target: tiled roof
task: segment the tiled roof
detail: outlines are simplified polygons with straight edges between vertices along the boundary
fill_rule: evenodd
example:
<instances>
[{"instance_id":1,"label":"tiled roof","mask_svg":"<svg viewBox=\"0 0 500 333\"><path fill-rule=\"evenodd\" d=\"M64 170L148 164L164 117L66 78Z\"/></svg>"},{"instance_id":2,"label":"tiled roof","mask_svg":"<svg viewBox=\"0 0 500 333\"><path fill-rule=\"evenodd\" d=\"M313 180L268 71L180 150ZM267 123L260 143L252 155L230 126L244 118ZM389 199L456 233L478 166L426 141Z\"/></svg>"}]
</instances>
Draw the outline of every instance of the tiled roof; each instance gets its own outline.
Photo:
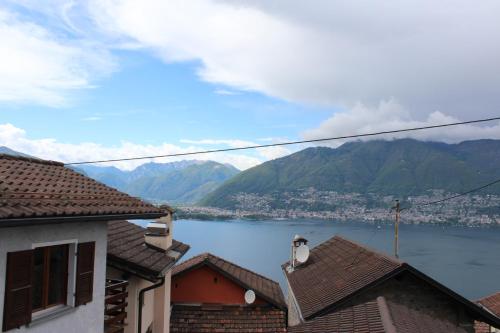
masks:
<instances>
[{"instance_id":1,"label":"tiled roof","mask_svg":"<svg viewBox=\"0 0 500 333\"><path fill-rule=\"evenodd\" d=\"M338 236L336 236L310 250L310 255L306 263L298 267L292 272L287 272L287 262L282 267L293 291L296 300L301 310L303 317L306 318L352 294L400 268L403 262L372 250Z\"/></svg>"},{"instance_id":2,"label":"tiled roof","mask_svg":"<svg viewBox=\"0 0 500 333\"><path fill-rule=\"evenodd\" d=\"M500 291L493 294L478 300L477 303L479 303L497 316L500 317Z\"/></svg>"},{"instance_id":3,"label":"tiled roof","mask_svg":"<svg viewBox=\"0 0 500 333\"><path fill-rule=\"evenodd\" d=\"M382 297L378 297L376 300L353 306L319 317L294 327L290 327L288 331L291 333L323 333L352 332L375 333L440 333L444 332L457 333L466 333L465 329L454 325L449 322L428 315L413 309L408 308L402 305L387 301Z\"/></svg>"},{"instance_id":4,"label":"tiled roof","mask_svg":"<svg viewBox=\"0 0 500 333\"><path fill-rule=\"evenodd\" d=\"M289 327L288 331L291 333L307 333L350 332L383 333L385 332L376 300L359 305L354 306L317 318L296 326Z\"/></svg>"},{"instance_id":5,"label":"tiled roof","mask_svg":"<svg viewBox=\"0 0 500 333\"><path fill-rule=\"evenodd\" d=\"M286 332L286 323L285 312L276 308L268 307L234 306L220 306L218 307L174 305L171 313L170 324L170 332L175 333L181 333L194 332L203 333L207 332L234 333L258 333L269 333Z\"/></svg>"},{"instance_id":6,"label":"tiled roof","mask_svg":"<svg viewBox=\"0 0 500 333\"><path fill-rule=\"evenodd\" d=\"M500 292L498 292L483 298L475 301L497 316L500 317ZM482 322L476 321L475 324L475 333L490 333L490 325Z\"/></svg>"},{"instance_id":7,"label":"tiled roof","mask_svg":"<svg viewBox=\"0 0 500 333\"><path fill-rule=\"evenodd\" d=\"M164 270L170 267L188 251L189 246L180 242L173 240L171 247L166 251L154 247L148 246L145 242L145 235L146 229L127 221L121 220L108 222L107 264L111 266L119 269L142 277L154 281L164 273Z\"/></svg>"},{"instance_id":8,"label":"tiled roof","mask_svg":"<svg viewBox=\"0 0 500 333\"><path fill-rule=\"evenodd\" d=\"M21 221L31 219L83 217L98 217L113 216L118 219L122 216L130 218L143 216L152 218L165 215L165 211L161 209L109 187L66 167L62 163L37 159L0 154L0 226L6 226L14 220Z\"/></svg>"},{"instance_id":9,"label":"tiled roof","mask_svg":"<svg viewBox=\"0 0 500 333\"><path fill-rule=\"evenodd\" d=\"M252 289L257 295L279 307L285 309L286 305L282 291L278 283L272 280L214 255L209 253L203 253L175 266L172 272L172 276L177 275L196 267L206 264L220 272L238 284L247 289Z\"/></svg>"}]
</instances>

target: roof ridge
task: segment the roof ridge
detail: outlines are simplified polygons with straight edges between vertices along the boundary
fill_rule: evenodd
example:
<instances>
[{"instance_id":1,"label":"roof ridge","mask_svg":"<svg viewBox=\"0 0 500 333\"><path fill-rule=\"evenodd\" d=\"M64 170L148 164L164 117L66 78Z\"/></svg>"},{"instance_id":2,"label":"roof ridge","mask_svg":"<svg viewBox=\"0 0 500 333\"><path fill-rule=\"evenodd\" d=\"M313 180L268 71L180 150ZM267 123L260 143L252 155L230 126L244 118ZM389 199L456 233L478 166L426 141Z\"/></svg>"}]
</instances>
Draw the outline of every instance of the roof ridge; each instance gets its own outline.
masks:
<instances>
[{"instance_id":1,"label":"roof ridge","mask_svg":"<svg viewBox=\"0 0 500 333\"><path fill-rule=\"evenodd\" d=\"M384 329L385 333L397 333L397 331L394 325L392 316L386 301L384 297L380 296L376 298L376 301L381 319Z\"/></svg>"},{"instance_id":2,"label":"roof ridge","mask_svg":"<svg viewBox=\"0 0 500 333\"><path fill-rule=\"evenodd\" d=\"M269 278L258 273L243 267L239 265L227 260L208 252L207 252L203 254L207 254L209 256L214 257L225 262L229 264L237 267L248 272L258 276L269 281L274 283L279 284L279 283Z\"/></svg>"},{"instance_id":3,"label":"roof ridge","mask_svg":"<svg viewBox=\"0 0 500 333\"><path fill-rule=\"evenodd\" d=\"M35 163L44 164L49 165L64 166L64 163L58 161L48 160L41 159L33 157L18 156L2 153L0 153L0 159L5 159L20 160Z\"/></svg>"}]
</instances>

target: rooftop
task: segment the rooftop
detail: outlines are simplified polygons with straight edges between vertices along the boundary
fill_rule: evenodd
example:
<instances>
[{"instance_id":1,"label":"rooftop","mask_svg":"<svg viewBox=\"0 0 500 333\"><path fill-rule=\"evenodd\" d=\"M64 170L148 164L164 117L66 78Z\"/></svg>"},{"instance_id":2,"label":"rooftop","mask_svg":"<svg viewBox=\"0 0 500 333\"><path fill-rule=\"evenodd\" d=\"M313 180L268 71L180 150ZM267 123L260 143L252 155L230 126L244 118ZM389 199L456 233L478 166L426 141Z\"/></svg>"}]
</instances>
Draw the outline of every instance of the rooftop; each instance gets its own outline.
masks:
<instances>
[{"instance_id":1,"label":"rooftop","mask_svg":"<svg viewBox=\"0 0 500 333\"><path fill-rule=\"evenodd\" d=\"M339 236L335 236L312 249L306 263L301 265L292 272L287 271L288 262L281 266L289 282L302 313L305 318L337 302L403 266L403 262L372 250Z\"/></svg>"},{"instance_id":2,"label":"rooftop","mask_svg":"<svg viewBox=\"0 0 500 333\"><path fill-rule=\"evenodd\" d=\"M485 307L491 312L497 316L500 317L500 291L493 294L478 300L477 299L477 303L481 304L484 308Z\"/></svg>"},{"instance_id":3,"label":"rooftop","mask_svg":"<svg viewBox=\"0 0 500 333\"><path fill-rule=\"evenodd\" d=\"M172 276L178 275L204 265L207 265L213 269L221 273L231 280L247 289L251 289L259 296L269 302L282 309L286 309L286 305L282 291L278 283L268 278L249 270L209 253L203 253L175 266L172 272Z\"/></svg>"},{"instance_id":4,"label":"rooftop","mask_svg":"<svg viewBox=\"0 0 500 333\"><path fill-rule=\"evenodd\" d=\"M288 263L281 265L290 285L292 294L301 312L303 319L307 321L340 310L351 299L390 279L403 274L409 274L450 298L454 302L461 305L476 320L500 327L500 318L458 294L406 263L339 236L335 236L312 249L309 258L306 263L297 267L292 272L287 271Z\"/></svg>"},{"instance_id":5,"label":"rooftop","mask_svg":"<svg viewBox=\"0 0 500 333\"><path fill-rule=\"evenodd\" d=\"M172 245L167 251L151 246L145 243L145 235L146 229L127 221L121 220L108 222L108 233L107 264L112 267L116 268L141 277L151 281L155 281L160 277L170 268L189 250L189 246L173 239Z\"/></svg>"},{"instance_id":6,"label":"rooftop","mask_svg":"<svg viewBox=\"0 0 500 333\"><path fill-rule=\"evenodd\" d=\"M31 158L0 154L0 227L32 223L47 223L59 220L98 219L107 220L111 219L156 218L166 214L165 209L159 208L107 186L66 167L62 163Z\"/></svg>"}]
</instances>

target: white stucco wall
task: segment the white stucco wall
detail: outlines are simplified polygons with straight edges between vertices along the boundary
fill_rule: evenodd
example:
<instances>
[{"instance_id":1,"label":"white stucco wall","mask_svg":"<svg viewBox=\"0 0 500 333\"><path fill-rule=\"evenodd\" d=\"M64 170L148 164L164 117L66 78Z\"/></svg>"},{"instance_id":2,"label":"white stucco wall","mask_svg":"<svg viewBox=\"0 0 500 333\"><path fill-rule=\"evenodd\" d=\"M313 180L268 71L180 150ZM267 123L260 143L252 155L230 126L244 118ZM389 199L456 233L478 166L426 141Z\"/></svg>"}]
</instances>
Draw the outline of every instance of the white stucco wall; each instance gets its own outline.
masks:
<instances>
[{"instance_id":1,"label":"white stucco wall","mask_svg":"<svg viewBox=\"0 0 500 333\"><path fill-rule=\"evenodd\" d=\"M69 310L49 320L34 320L31 325L8 331L19 333L27 332L32 333L62 332L87 333L102 333L104 320L104 298L105 288L107 233L107 222L83 222L79 223L69 223L51 224L36 226L5 228L0 228L0 323L3 323L3 314L7 252L18 251L30 249L43 243L57 242L68 243L88 242L95 241L95 254L93 300L89 303ZM71 278L68 285L68 304L73 304L73 286ZM70 265L69 269L70 277L75 275L71 271L76 268L71 259L74 255L74 246L70 246Z\"/></svg>"}]
</instances>

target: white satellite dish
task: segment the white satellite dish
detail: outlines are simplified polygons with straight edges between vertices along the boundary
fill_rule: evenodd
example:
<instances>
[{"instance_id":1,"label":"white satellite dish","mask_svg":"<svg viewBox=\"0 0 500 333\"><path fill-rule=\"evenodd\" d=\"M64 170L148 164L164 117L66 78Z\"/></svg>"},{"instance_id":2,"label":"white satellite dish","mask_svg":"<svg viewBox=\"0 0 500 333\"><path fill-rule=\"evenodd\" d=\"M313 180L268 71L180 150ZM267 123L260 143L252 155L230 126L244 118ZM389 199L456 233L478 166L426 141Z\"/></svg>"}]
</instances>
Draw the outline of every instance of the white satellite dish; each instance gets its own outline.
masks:
<instances>
[{"instance_id":1,"label":"white satellite dish","mask_svg":"<svg viewBox=\"0 0 500 333\"><path fill-rule=\"evenodd\" d=\"M252 290L247 290L244 295L245 301L247 304L251 304L255 302L256 298L255 292Z\"/></svg>"},{"instance_id":2,"label":"white satellite dish","mask_svg":"<svg viewBox=\"0 0 500 333\"><path fill-rule=\"evenodd\" d=\"M308 259L310 251L309 252L309 248L307 245L303 244L304 245L300 245L296 250L295 256L298 263L302 263L301 264L305 263Z\"/></svg>"}]
</instances>

